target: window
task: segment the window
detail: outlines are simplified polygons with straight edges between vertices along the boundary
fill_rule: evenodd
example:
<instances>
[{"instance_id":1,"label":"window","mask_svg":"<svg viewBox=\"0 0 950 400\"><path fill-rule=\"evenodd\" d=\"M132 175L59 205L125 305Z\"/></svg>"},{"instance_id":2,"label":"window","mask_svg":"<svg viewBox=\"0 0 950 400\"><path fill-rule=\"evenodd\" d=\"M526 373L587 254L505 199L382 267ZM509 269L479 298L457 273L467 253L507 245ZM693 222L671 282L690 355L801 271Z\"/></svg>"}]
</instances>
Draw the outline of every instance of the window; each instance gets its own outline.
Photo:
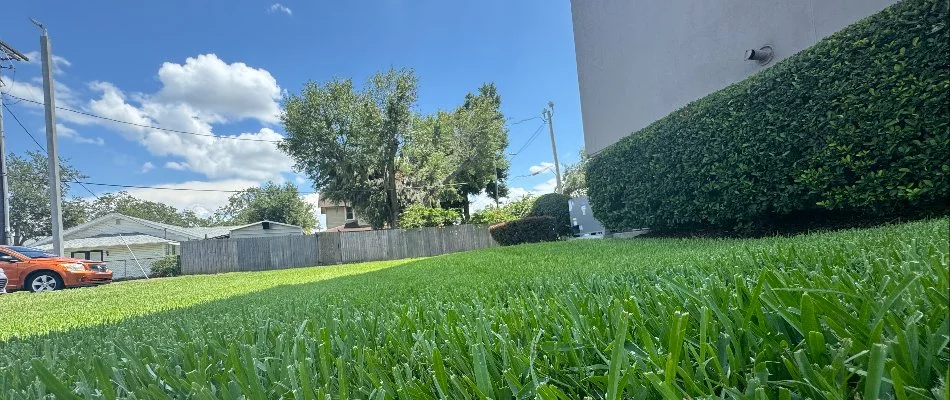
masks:
<instances>
[{"instance_id":1,"label":"window","mask_svg":"<svg viewBox=\"0 0 950 400\"><path fill-rule=\"evenodd\" d=\"M271 229L271 223L268 221L263 221L262 224L262 229L267 230Z\"/></svg>"},{"instance_id":2,"label":"window","mask_svg":"<svg viewBox=\"0 0 950 400\"><path fill-rule=\"evenodd\" d=\"M347 206L346 208L345 206L345 219L348 220L354 220L355 218L354 213L352 207Z\"/></svg>"},{"instance_id":3,"label":"window","mask_svg":"<svg viewBox=\"0 0 950 400\"><path fill-rule=\"evenodd\" d=\"M22 261L19 258L2 251L0 251L0 262L4 261L12 263Z\"/></svg>"},{"instance_id":4,"label":"window","mask_svg":"<svg viewBox=\"0 0 950 400\"><path fill-rule=\"evenodd\" d=\"M71 258L78 258L87 260L92 261L104 261L103 254L104 256L104 250L90 250L88 251L77 251L71 252Z\"/></svg>"},{"instance_id":5,"label":"window","mask_svg":"<svg viewBox=\"0 0 950 400\"><path fill-rule=\"evenodd\" d=\"M7 249L20 254L30 259L47 258L57 257L56 255L48 253L44 251L39 249L21 246L7 246Z\"/></svg>"}]
</instances>

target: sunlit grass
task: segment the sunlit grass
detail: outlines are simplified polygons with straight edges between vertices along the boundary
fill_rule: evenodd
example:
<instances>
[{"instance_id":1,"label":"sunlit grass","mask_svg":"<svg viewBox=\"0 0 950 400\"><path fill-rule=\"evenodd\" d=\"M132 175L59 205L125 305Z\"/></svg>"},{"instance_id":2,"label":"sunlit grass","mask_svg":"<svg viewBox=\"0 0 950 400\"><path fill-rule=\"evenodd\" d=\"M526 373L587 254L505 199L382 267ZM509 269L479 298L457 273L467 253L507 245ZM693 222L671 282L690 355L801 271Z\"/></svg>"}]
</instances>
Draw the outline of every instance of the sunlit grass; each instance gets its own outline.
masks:
<instances>
[{"instance_id":1,"label":"sunlit grass","mask_svg":"<svg viewBox=\"0 0 950 400\"><path fill-rule=\"evenodd\" d=\"M281 285L310 283L338 277L369 272L406 263L412 260L401 260L336 266L317 267L250 273L235 273L167 278L119 282L98 287L75 289L46 293L15 292L0 298L0 341L16 336L26 336L118 321L126 318L195 305L272 288Z\"/></svg>"},{"instance_id":2,"label":"sunlit grass","mask_svg":"<svg viewBox=\"0 0 950 400\"><path fill-rule=\"evenodd\" d=\"M352 265L377 271L287 286L283 275L305 270L260 273L283 277L268 289L242 294L236 289L221 298L106 324L97 317L86 328L78 317L72 330L0 342L0 398L41 398L50 394L83 398L369 398L494 399L657 398L947 398L949 315L948 311L948 221L944 219L864 230L757 240L590 240L499 248L431 258L386 268ZM196 288L189 283L214 277L186 277L176 287ZM48 301L40 296L17 296L16 301ZM123 296L136 298L145 292L129 289Z\"/></svg>"}]
</instances>

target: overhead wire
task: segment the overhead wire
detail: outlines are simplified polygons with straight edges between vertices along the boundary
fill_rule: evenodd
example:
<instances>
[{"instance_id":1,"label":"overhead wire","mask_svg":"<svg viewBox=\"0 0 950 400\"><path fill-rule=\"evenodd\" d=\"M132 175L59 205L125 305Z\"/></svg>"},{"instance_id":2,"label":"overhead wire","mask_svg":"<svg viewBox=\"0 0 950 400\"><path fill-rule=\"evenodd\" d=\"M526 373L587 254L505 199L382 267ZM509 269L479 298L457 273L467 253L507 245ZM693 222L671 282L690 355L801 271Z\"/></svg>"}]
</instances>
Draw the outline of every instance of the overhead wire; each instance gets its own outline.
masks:
<instances>
[{"instance_id":1,"label":"overhead wire","mask_svg":"<svg viewBox=\"0 0 950 400\"><path fill-rule=\"evenodd\" d=\"M538 136L545 125L546 121L539 125L535 131L529 138L521 147L517 152L513 153L511 158L513 159L523 152Z\"/></svg>"},{"instance_id":2,"label":"overhead wire","mask_svg":"<svg viewBox=\"0 0 950 400\"><path fill-rule=\"evenodd\" d=\"M235 136L226 136L202 133L186 131L145 124L141 124L128 121L124 121L87 112L60 106L55 106L56 109L103 120L138 127L163 131L167 132L185 134L194 136L207 137L222 139L258 142L280 143L284 140L259 139ZM41 105L45 103L38 101L21 97L8 93L3 94L15 99Z\"/></svg>"}]
</instances>

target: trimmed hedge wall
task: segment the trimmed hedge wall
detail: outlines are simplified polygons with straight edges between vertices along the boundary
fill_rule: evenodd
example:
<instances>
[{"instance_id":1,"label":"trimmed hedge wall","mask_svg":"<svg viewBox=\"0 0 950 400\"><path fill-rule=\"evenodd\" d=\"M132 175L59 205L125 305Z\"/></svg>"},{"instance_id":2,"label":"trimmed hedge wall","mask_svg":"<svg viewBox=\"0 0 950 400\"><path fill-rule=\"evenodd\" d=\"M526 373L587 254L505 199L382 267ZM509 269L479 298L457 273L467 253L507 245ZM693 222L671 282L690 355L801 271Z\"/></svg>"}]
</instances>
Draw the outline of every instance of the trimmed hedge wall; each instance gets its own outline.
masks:
<instances>
[{"instance_id":1,"label":"trimmed hedge wall","mask_svg":"<svg viewBox=\"0 0 950 400\"><path fill-rule=\"evenodd\" d=\"M555 223L553 218L549 216L534 216L497 224L489 227L489 231L494 240L503 246L550 241L556 241L558 236L555 230Z\"/></svg>"},{"instance_id":2,"label":"trimmed hedge wall","mask_svg":"<svg viewBox=\"0 0 950 400\"><path fill-rule=\"evenodd\" d=\"M950 142L948 95L950 91L947 0L904 0L823 40L813 46L746 79L692 103L612 145L591 159L588 168L589 197L597 218L611 229L650 227L655 230L702 229L708 228L748 231L820 216L846 216L850 218L875 218L947 212Z\"/></svg>"}]
</instances>

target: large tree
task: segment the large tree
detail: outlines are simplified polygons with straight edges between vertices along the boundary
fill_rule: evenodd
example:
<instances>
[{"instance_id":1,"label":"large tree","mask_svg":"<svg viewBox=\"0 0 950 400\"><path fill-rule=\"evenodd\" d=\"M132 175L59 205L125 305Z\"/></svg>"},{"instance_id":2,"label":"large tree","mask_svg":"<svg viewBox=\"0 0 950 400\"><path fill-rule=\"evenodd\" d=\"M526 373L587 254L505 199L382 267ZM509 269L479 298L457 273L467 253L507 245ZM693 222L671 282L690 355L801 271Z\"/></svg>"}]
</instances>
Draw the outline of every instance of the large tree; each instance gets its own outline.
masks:
<instances>
[{"instance_id":1,"label":"large tree","mask_svg":"<svg viewBox=\"0 0 950 400\"><path fill-rule=\"evenodd\" d=\"M296 169L305 173L314 183L314 187L328 200L347 203L354 207L359 215L375 227L397 227L400 205L397 184L397 156L413 116L411 110L416 100L416 79L412 70L391 70L376 74L358 91L351 80L332 80L323 84L308 82L300 93L285 97L282 119L288 137L278 146L294 159Z\"/></svg>"},{"instance_id":2,"label":"large tree","mask_svg":"<svg viewBox=\"0 0 950 400\"><path fill-rule=\"evenodd\" d=\"M464 103L455 111L455 131L456 160L459 169L453 178L454 194L443 198L445 203L461 205L466 220L470 215L469 196L483 192L496 199L507 195L507 187L505 183L510 162L504 157L504 150L508 145L508 132L503 113L500 111L501 99L494 84L489 83L481 86L476 94L468 93L465 97Z\"/></svg>"},{"instance_id":3,"label":"large tree","mask_svg":"<svg viewBox=\"0 0 950 400\"><path fill-rule=\"evenodd\" d=\"M264 220L300 226L309 232L315 229L319 229L319 224L316 218L316 212L312 204L305 201L300 195L296 186L289 182L279 186L271 181L261 187L252 187L231 196L227 205L217 211L214 219L222 223L233 224L246 224Z\"/></svg>"},{"instance_id":4,"label":"large tree","mask_svg":"<svg viewBox=\"0 0 950 400\"><path fill-rule=\"evenodd\" d=\"M11 152L7 157L7 168L8 172L10 219L12 238L11 242L19 246L28 240L52 235L52 230L47 157L37 152L27 152L24 158ZM83 223L86 219L85 204L81 199L73 198L62 201L64 229ZM62 193L68 193L71 182L87 178L83 174L66 162L61 162L60 167Z\"/></svg>"},{"instance_id":5,"label":"large tree","mask_svg":"<svg viewBox=\"0 0 950 400\"><path fill-rule=\"evenodd\" d=\"M402 151L406 179L416 190L404 190L409 198L422 198L425 205L432 206L432 198L443 207L462 210L465 218L469 217L469 196L483 192L494 198L507 195L506 185L509 163L502 154L508 142L504 117L500 110L501 100L494 85L490 83L480 87L477 94L468 93L463 104L451 112L441 111L433 115L418 118L413 127L411 135Z\"/></svg>"},{"instance_id":6,"label":"large tree","mask_svg":"<svg viewBox=\"0 0 950 400\"><path fill-rule=\"evenodd\" d=\"M118 213L151 221L185 227L206 226L210 224L209 220L202 218L192 211L188 210L180 210L172 206L157 202L140 199L133 196L127 192L122 191L102 195L86 204L88 219L94 219L112 213Z\"/></svg>"}]
</instances>

